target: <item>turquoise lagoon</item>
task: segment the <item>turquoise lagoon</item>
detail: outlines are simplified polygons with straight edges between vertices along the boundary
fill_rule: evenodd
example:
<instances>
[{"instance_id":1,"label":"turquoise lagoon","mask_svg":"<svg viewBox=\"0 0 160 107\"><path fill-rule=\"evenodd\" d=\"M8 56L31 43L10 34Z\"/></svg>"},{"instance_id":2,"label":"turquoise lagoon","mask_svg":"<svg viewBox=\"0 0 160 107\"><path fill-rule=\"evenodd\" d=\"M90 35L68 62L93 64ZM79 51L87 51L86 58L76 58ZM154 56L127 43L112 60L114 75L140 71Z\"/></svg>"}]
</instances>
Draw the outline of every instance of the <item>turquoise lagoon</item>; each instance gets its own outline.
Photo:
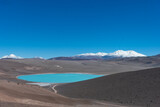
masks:
<instances>
[{"instance_id":1,"label":"turquoise lagoon","mask_svg":"<svg viewBox=\"0 0 160 107\"><path fill-rule=\"evenodd\" d=\"M101 77L105 75L88 74L74 73L65 73L61 74L63 73L59 73L57 74L41 74L25 75L19 76L16 78L23 80L34 82L47 83L69 83L82 81L91 79Z\"/></svg>"}]
</instances>

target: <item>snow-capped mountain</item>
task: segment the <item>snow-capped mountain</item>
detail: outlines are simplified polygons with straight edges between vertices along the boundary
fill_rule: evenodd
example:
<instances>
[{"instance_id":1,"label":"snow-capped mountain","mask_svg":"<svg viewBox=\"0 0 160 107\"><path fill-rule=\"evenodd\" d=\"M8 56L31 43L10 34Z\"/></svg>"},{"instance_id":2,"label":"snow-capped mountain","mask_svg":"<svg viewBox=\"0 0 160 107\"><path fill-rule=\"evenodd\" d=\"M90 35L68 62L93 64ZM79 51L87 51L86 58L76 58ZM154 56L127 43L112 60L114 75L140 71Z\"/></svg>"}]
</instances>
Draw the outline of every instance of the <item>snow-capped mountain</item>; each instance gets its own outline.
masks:
<instances>
[{"instance_id":1,"label":"snow-capped mountain","mask_svg":"<svg viewBox=\"0 0 160 107\"><path fill-rule=\"evenodd\" d=\"M14 55L15 54L11 54L9 55L3 56L2 59L24 59L22 57Z\"/></svg>"},{"instance_id":2,"label":"snow-capped mountain","mask_svg":"<svg viewBox=\"0 0 160 107\"><path fill-rule=\"evenodd\" d=\"M146 57L146 55L136 52L132 50L127 51L119 50L117 51L116 51L113 53L108 53L109 56L124 57Z\"/></svg>"},{"instance_id":3,"label":"snow-capped mountain","mask_svg":"<svg viewBox=\"0 0 160 107\"><path fill-rule=\"evenodd\" d=\"M107 59L114 58L123 57L121 58L128 57L145 57L147 56L140 53L136 52L132 50L127 51L121 50L117 50L119 51L116 51L112 53L105 53L101 52L95 53L90 53L80 54L73 57L79 58L90 59L96 58L94 59Z\"/></svg>"},{"instance_id":4,"label":"snow-capped mountain","mask_svg":"<svg viewBox=\"0 0 160 107\"><path fill-rule=\"evenodd\" d=\"M109 54L107 53L99 52L97 53L88 53L76 55L77 56L104 56Z\"/></svg>"}]
</instances>

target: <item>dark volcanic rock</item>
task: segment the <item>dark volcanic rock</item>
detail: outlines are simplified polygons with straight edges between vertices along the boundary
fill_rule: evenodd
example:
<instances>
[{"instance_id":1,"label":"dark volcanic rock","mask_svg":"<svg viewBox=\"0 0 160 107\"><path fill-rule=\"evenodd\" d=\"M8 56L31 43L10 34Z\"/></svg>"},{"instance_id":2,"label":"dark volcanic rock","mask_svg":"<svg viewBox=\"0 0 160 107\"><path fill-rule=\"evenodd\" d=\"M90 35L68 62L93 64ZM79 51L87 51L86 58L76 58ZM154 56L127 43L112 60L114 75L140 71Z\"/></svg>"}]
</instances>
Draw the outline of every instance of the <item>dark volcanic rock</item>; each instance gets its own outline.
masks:
<instances>
[{"instance_id":1,"label":"dark volcanic rock","mask_svg":"<svg viewBox=\"0 0 160 107\"><path fill-rule=\"evenodd\" d=\"M67 84L59 86L56 87L56 88L60 94L70 97L77 98L84 98L91 99L102 100L112 102L125 104L132 105L137 105L145 107L160 107L160 68L153 68L155 69L142 70L140 71L130 72L115 74L94 79L80 82Z\"/></svg>"}]
</instances>

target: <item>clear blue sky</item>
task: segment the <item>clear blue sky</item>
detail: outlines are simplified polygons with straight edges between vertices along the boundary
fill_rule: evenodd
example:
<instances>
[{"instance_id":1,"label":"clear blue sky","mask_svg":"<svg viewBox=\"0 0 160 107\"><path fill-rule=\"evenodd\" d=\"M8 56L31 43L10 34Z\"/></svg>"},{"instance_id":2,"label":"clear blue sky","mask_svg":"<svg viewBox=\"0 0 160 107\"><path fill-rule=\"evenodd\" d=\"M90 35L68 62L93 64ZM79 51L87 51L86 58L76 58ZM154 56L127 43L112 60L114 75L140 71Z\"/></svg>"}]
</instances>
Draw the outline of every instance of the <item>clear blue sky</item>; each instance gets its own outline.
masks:
<instances>
[{"instance_id":1,"label":"clear blue sky","mask_svg":"<svg viewBox=\"0 0 160 107\"><path fill-rule=\"evenodd\" d=\"M82 53L91 52L112 52L120 49L123 50L134 50L141 53L148 55L154 55L160 53L160 0L0 0L0 56L8 54L13 53L19 56L26 57L42 56L46 58L58 56L69 56Z\"/></svg>"}]
</instances>

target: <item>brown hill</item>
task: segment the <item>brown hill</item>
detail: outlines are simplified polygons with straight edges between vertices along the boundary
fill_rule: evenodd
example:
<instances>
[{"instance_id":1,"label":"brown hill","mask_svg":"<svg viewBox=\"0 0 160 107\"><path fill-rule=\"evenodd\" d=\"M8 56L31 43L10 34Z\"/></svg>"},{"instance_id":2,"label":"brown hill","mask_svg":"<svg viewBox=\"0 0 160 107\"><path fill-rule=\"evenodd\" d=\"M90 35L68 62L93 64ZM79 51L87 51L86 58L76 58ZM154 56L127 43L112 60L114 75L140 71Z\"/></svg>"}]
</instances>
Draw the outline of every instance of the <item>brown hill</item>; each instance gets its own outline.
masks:
<instances>
[{"instance_id":1,"label":"brown hill","mask_svg":"<svg viewBox=\"0 0 160 107\"><path fill-rule=\"evenodd\" d=\"M95 107L96 107L97 104L95 103L91 103L91 102L86 100L82 100L72 99L58 95L53 92L47 90L41 87L28 85L17 83L0 80L0 107L76 107L74 106L83 107L91 107L91 104L95 104ZM102 105L101 107L103 107Z\"/></svg>"}]
</instances>

